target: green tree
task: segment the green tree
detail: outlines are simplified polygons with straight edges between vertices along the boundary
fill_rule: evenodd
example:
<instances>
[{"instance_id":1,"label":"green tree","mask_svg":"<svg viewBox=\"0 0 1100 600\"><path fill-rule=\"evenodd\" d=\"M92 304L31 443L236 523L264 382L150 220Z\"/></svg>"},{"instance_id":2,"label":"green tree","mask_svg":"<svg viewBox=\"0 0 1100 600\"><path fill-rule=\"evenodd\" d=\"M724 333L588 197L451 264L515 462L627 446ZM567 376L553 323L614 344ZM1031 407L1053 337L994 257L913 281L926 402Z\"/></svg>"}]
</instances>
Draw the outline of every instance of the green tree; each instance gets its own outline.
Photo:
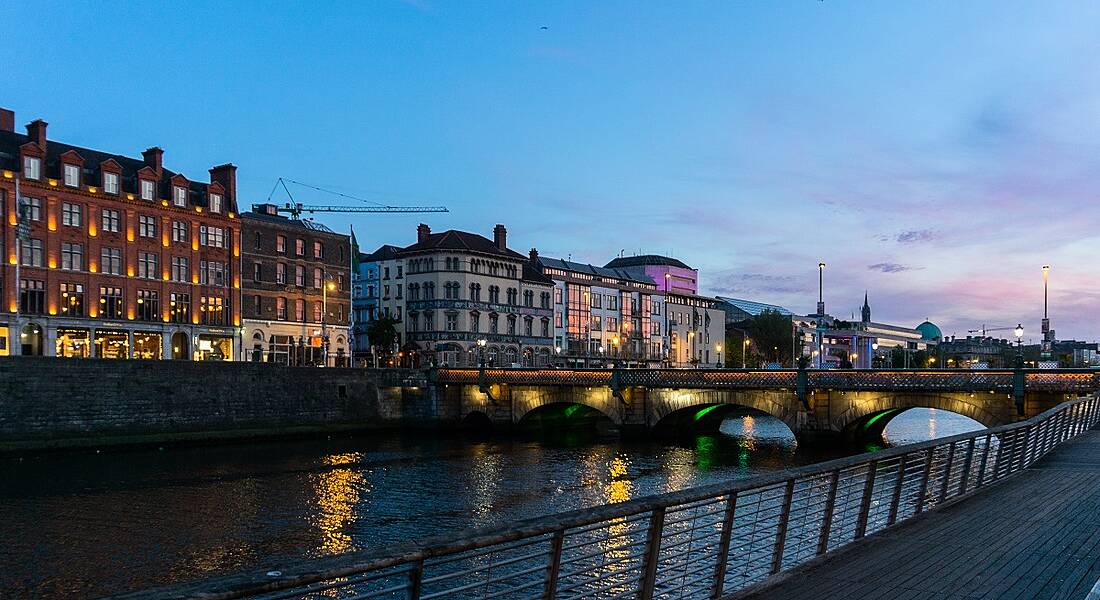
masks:
<instances>
[{"instance_id":1,"label":"green tree","mask_svg":"<svg viewBox=\"0 0 1100 600\"><path fill-rule=\"evenodd\" d=\"M377 348L384 353L391 353L398 337L396 326L400 321L390 316L381 316L370 322L366 331L369 342L373 348Z\"/></svg>"},{"instance_id":2,"label":"green tree","mask_svg":"<svg viewBox=\"0 0 1100 600\"><path fill-rule=\"evenodd\" d=\"M750 350L761 356L765 362L777 361L784 365L791 362L793 327L791 318L773 310L766 310L751 319L748 329L749 336L754 347Z\"/></svg>"}]
</instances>

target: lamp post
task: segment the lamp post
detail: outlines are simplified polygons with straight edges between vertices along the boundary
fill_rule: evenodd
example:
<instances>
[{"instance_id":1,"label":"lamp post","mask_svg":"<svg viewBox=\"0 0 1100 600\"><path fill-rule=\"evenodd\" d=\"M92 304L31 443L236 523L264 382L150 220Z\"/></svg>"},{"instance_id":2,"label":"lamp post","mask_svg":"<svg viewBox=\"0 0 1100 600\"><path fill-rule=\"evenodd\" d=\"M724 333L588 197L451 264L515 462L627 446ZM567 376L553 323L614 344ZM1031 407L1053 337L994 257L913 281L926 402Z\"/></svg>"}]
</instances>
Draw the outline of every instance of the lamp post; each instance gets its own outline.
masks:
<instances>
[{"instance_id":1,"label":"lamp post","mask_svg":"<svg viewBox=\"0 0 1100 600\"><path fill-rule=\"evenodd\" d=\"M1022 338L1024 331L1022 324L1018 324L1015 329L1014 332L1017 339L1016 367L1019 368L1023 366L1022 343Z\"/></svg>"},{"instance_id":2,"label":"lamp post","mask_svg":"<svg viewBox=\"0 0 1100 600\"><path fill-rule=\"evenodd\" d=\"M818 266L819 270L819 299L817 305L817 312L819 317L823 317L825 313L825 306L823 300L823 271L826 266L824 262L819 262Z\"/></svg>"},{"instance_id":3,"label":"lamp post","mask_svg":"<svg viewBox=\"0 0 1100 600\"><path fill-rule=\"evenodd\" d=\"M718 354L717 368L721 369L723 365L722 364L722 350L723 348L721 344L716 345L717 356Z\"/></svg>"},{"instance_id":4,"label":"lamp post","mask_svg":"<svg viewBox=\"0 0 1100 600\"><path fill-rule=\"evenodd\" d=\"M859 355L860 354L854 352L850 355L850 359L852 363L852 368L858 368L856 360L857 362Z\"/></svg>"},{"instance_id":5,"label":"lamp post","mask_svg":"<svg viewBox=\"0 0 1100 600\"><path fill-rule=\"evenodd\" d=\"M328 291L335 291L336 287L336 283L326 271L323 272L322 293L322 313L321 317L322 335L322 358L323 366L328 366L328 347L327 324L327 297Z\"/></svg>"},{"instance_id":6,"label":"lamp post","mask_svg":"<svg viewBox=\"0 0 1100 600\"><path fill-rule=\"evenodd\" d=\"M689 364L695 365L695 356L694 339L695 331L688 331L688 338L690 353Z\"/></svg>"},{"instance_id":7,"label":"lamp post","mask_svg":"<svg viewBox=\"0 0 1100 600\"><path fill-rule=\"evenodd\" d=\"M560 357L561 351L562 349L560 345L556 346L555 347L555 364L556 366L560 366L561 361Z\"/></svg>"},{"instance_id":8,"label":"lamp post","mask_svg":"<svg viewBox=\"0 0 1100 600\"><path fill-rule=\"evenodd\" d=\"M479 358L480 366L483 370L485 367L485 351L487 343L487 339L481 338L483 339L478 339L476 343L479 349ZM559 351L560 353L560 346Z\"/></svg>"},{"instance_id":9,"label":"lamp post","mask_svg":"<svg viewBox=\"0 0 1100 600\"><path fill-rule=\"evenodd\" d=\"M878 344L877 342L872 342L871 368L875 368L875 362L877 358L877 354Z\"/></svg>"}]
</instances>

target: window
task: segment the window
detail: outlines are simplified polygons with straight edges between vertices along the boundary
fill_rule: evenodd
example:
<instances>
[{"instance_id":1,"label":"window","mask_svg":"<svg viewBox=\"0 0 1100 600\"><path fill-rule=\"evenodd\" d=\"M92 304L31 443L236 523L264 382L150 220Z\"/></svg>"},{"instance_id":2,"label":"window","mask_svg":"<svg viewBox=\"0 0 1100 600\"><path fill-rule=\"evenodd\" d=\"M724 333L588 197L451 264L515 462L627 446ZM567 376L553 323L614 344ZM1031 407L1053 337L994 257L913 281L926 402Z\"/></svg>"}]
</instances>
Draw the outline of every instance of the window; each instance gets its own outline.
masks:
<instances>
[{"instance_id":1,"label":"window","mask_svg":"<svg viewBox=\"0 0 1100 600\"><path fill-rule=\"evenodd\" d=\"M38 280L21 279L20 282L20 311L24 313L39 314L44 314L45 310L45 282Z\"/></svg>"},{"instance_id":2,"label":"window","mask_svg":"<svg viewBox=\"0 0 1100 600\"><path fill-rule=\"evenodd\" d=\"M495 314L490 314L489 319L489 333L493 334L497 334L498 332L499 317Z\"/></svg>"},{"instance_id":3,"label":"window","mask_svg":"<svg viewBox=\"0 0 1100 600\"><path fill-rule=\"evenodd\" d=\"M220 248L225 248L224 231L221 227L205 226L200 226L200 243L206 246Z\"/></svg>"},{"instance_id":4,"label":"window","mask_svg":"<svg viewBox=\"0 0 1100 600\"><path fill-rule=\"evenodd\" d=\"M457 315L453 314L446 314L445 317L445 321L446 331L452 332L457 330Z\"/></svg>"},{"instance_id":5,"label":"window","mask_svg":"<svg viewBox=\"0 0 1100 600\"><path fill-rule=\"evenodd\" d=\"M322 322L322 316L323 306L322 302L315 302L313 306L313 322Z\"/></svg>"},{"instance_id":6,"label":"window","mask_svg":"<svg viewBox=\"0 0 1100 600\"><path fill-rule=\"evenodd\" d=\"M182 186L173 186L173 202L176 207L186 207L187 203L188 190Z\"/></svg>"},{"instance_id":7,"label":"window","mask_svg":"<svg viewBox=\"0 0 1100 600\"><path fill-rule=\"evenodd\" d=\"M470 331L474 333L478 333L480 328L480 314L476 312L472 312L470 315Z\"/></svg>"},{"instance_id":8,"label":"window","mask_svg":"<svg viewBox=\"0 0 1100 600\"><path fill-rule=\"evenodd\" d=\"M661 315L661 304L658 302L652 302L651 315L657 316Z\"/></svg>"},{"instance_id":9,"label":"window","mask_svg":"<svg viewBox=\"0 0 1100 600\"><path fill-rule=\"evenodd\" d=\"M318 268L314 268L313 273L313 286L315 289L319 289L322 287L323 277L323 273L322 269Z\"/></svg>"},{"instance_id":10,"label":"window","mask_svg":"<svg viewBox=\"0 0 1100 600\"><path fill-rule=\"evenodd\" d=\"M305 243L303 239L297 238L295 245L295 254L298 256L305 256Z\"/></svg>"},{"instance_id":11,"label":"window","mask_svg":"<svg viewBox=\"0 0 1100 600\"><path fill-rule=\"evenodd\" d=\"M259 294L252 297L253 301L253 315L258 317L261 316L262 310L262 298Z\"/></svg>"},{"instance_id":12,"label":"window","mask_svg":"<svg viewBox=\"0 0 1100 600\"><path fill-rule=\"evenodd\" d=\"M182 221L173 221L172 226L172 242L189 243L189 224Z\"/></svg>"},{"instance_id":13,"label":"window","mask_svg":"<svg viewBox=\"0 0 1100 600\"><path fill-rule=\"evenodd\" d=\"M171 277L172 281L181 282L190 282L189 261L188 257L173 256L171 260Z\"/></svg>"},{"instance_id":14,"label":"window","mask_svg":"<svg viewBox=\"0 0 1100 600\"><path fill-rule=\"evenodd\" d=\"M200 284L222 287L226 286L226 273L227 271L226 264L221 262L200 260Z\"/></svg>"},{"instance_id":15,"label":"window","mask_svg":"<svg viewBox=\"0 0 1100 600\"><path fill-rule=\"evenodd\" d=\"M190 302L190 294L184 293L170 293L170 310L169 317L171 322L176 323L191 323Z\"/></svg>"},{"instance_id":16,"label":"window","mask_svg":"<svg viewBox=\"0 0 1100 600\"><path fill-rule=\"evenodd\" d=\"M295 265L295 284L299 287L305 287L306 283L305 278L305 267L302 265Z\"/></svg>"},{"instance_id":17,"label":"window","mask_svg":"<svg viewBox=\"0 0 1100 600\"><path fill-rule=\"evenodd\" d=\"M602 302L603 295L596 293L591 295L591 308L602 308Z\"/></svg>"},{"instance_id":18,"label":"window","mask_svg":"<svg viewBox=\"0 0 1100 600\"><path fill-rule=\"evenodd\" d=\"M119 194L119 175L115 173L103 173L103 184L105 192L111 194Z\"/></svg>"},{"instance_id":19,"label":"window","mask_svg":"<svg viewBox=\"0 0 1100 600\"><path fill-rule=\"evenodd\" d=\"M319 259L324 257L324 249L323 244L319 241L314 241L313 246L313 257Z\"/></svg>"},{"instance_id":20,"label":"window","mask_svg":"<svg viewBox=\"0 0 1100 600\"><path fill-rule=\"evenodd\" d=\"M287 299L284 297L280 297L276 299L276 315L277 319L282 320L287 320Z\"/></svg>"},{"instance_id":21,"label":"window","mask_svg":"<svg viewBox=\"0 0 1100 600\"><path fill-rule=\"evenodd\" d=\"M83 270L83 245L78 243L62 242L61 247L61 268L64 270L71 270L78 271Z\"/></svg>"},{"instance_id":22,"label":"window","mask_svg":"<svg viewBox=\"0 0 1100 600\"><path fill-rule=\"evenodd\" d=\"M101 251L101 260L100 271L105 274L121 275L123 266L122 263L122 254L121 249L104 247Z\"/></svg>"},{"instance_id":23,"label":"window","mask_svg":"<svg viewBox=\"0 0 1100 600\"><path fill-rule=\"evenodd\" d=\"M61 311L63 316L78 317L84 317L84 288L83 284L73 283L60 283L61 299Z\"/></svg>"},{"instance_id":24,"label":"window","mask_svg":"<svg viewBox=\"0 0 1100 600\"><path fill-rule=\"evenodd\" d=\"M434 322L433 324L434 317L433 313L429 312L423 314L424 326L423 331L434 331Z\"/></svg>"},{"instance_id":25,"label":"window","mask_svg":"<svg viewBox=\"0 0 1100 600\"><path fill-rule=\"evenodd\" d=\"M305 314L306 310L305 305L305 299L297 299L295 302L295 321L305 322Z\"/></svg>"},{"instance_id":26,"label":"window","mask_svg":"<svg viewBox=\"0 0 1100 600\"><path fill-rule=\"evenodd\" d=\"M216 296L209 297L204 295L201 299L201 304L200 308L201 312L200 321L206 325L223 325L227 323L226 302L222 297Z\"/></svg>"},{"instance_id":27,"label":"window","mask_svg":"<svg viewBox=\"0 0 1100 600\"><path fill-rule=\"evenodd\" d=\"M155 198L155 184L152 180L142 179L140 182L140 196L142 200L153 201Z\"/></svg>"},{"instance_id":28,"label":"window","mask_svg":"<svg viewBox=\"0 0 1100 600\"><path fill-rule=\"evenodd\" d=\"M21 266L42 267L44 259L43 242L41 239L29 239L21 242Z\"/></svg>"},{"instance_id":29,"label":"window","mask_svg":"<svg viewBox=\"0 0 1100 600\"><path fill-rule=\"evenodd\" d=\"M261 278L262 266L260 262L254 262L253 265L253 282L259 282L263 279Z\"/></svg>"},{"instance_id":30,"label":"window","mask_svg":"<svg viewBox=\"0 0 1100 600\"><path fill-rule=\"evenodd\" d=\"M26 156L28 157L24 157L23 165L24 169L24 177L28 179L37 180L41 179L41 159L34 157Z\"/></svg>"},{"instance_id":31,"label":"window","mask_svg":"<svg viewBox=\"0 0 1100 600\"><path fill-rule=\"evenodd\" d=\"M22 202L22 218L32 221L41 221L42 209L42 201L40 198L28 197L24 196Z\"/></svg>"},{"instance_id":32,"label":"window","mask_svg":"<svg viewBox=\"0 0 1100 600\"><path fill-rule=\"evenodd\" d=\"M514 288L508 288L507 293L507 303L514 306L518 305L518 291Z\"/></svg>"},{"instance_id":33,"label":"window","mask_svg":"<svg viewBox=\"0 0 1100 600\"><path fill-rule=\"evenodd\" d=\"M80 166L69 164L64 164L63 174L64 184L69 187L80 187Z\"/></svg>"},{"instance_id":34,"label":"window","mask_svg":"<svg viewBox=\"0 0 1100 600\"><path fill-rule=\"evenodd\" d=\"M529 290L524 291L524 307L534 307L534 292Z\"/></svg>"},{"instance_id":35,"label":"window","mask_svg":"<svg viewBox=\"0 0 1100 600\"><path fill-rule=\"evenodd\" d=\"M124 314L124 301L122 289L117 287L100 286L100 316L104 318L119 319L123 318Z\"/></svg>"},{"instance_id":36,"label":"window","mask_svg":"<svg viewBox=\"0 0 1100 600\"><path fill-rule=\"evenodd\" d=\"M209 194L209 204L211 213L220 214L222 211L222 196L219 194Z\"/></svg>"},{"instance_id":37,"label":"window","mask_svg":"<svg viewBox=\"0 0 1100 600\"><path fill-rule=\"evenodd\" d=\"M550 337L549 328L549 320L545 318L541 320L541 337Z\"/></svg>"},{"instance_id":38,"label":"window","mask_svg":"<svg viewBox=\"0 0 1100 600\"><path fill-rule=\"evenodd\" d=\"M532 329L533 320L531 317L525 317L524 322L524 336L533 336L533 327Z\"/></svg>"},{"instance_id":39,"label":"window","mask_svg":"<svg viewBox=\"0 0 1100 600\"><path fill-rule=\"evenodd\" d=\"M424 300L435 300L434 286L434 282L428 282L424 284Z\"/></svg>"},{"instance_id":40,"label":"window","mask_svg":"<svg viewBox=\"0 0 1100 600\"><path fill-rule=\"evenodd\" d=\"M286 263L277 263L276 274L276 283L281 284L286 284Z\"/></svg>"},{"instance_id":41,"label":"window","mask_svg":"<svg viewBox=\"0 0 1100 600\"><path fill-rule=\"evenodd\" d=\"M137 319L145 321L160 321L159 292L154 290L149 290L141 289L137 291L137 311Z\"/></svg>"},{"instance_id":42,"label":"window","mask_svg":"<svg viewBox=\"0 0 1100 600\"><path fill-rule=\"evenodd\" d=\"M499 287L494 285L489 287L489 294L488 301L491 303L499 303Z\"/></svg>"},{"instance_id":43,"label":"window","mask_svg":"<svg viewBox=\"0 0 1100 600\"><path fill-rule=\"evenodd\" d=\"M110 209L103 209L101 212L102 230L105 232L109 232L118 233L120 229L120 213L118 210Z\"/></svg>"},{"instance_id":44,"label":"window","mask_svg":"<svg viewBox=\"0 0 1100 600\"><path fill-rule=\"evenodd\" d=\"M138 278L154 279L158 278L158 256L156 253L144 252L139 252L138 259Z\"/></svg>"},{"instance_id":45,"label":"window","mask_svg":"<svg viewBox=\"0 0 1100 600\"><path fill-rule=\"evenodd\" d=\"M546 309L551 308L551 294L548 292L542 292L540 295L540 307Z\"/></svg>"},{"instance_id":46,"label":"window","mask_svg":"<svg viewBox=\"0 0 1100 600\"><path fill-rule=\"evenodd\" d=\"M276 239L276 251L280 253L286 253L286 236L282 235L278 235Z\"/></svg>"},{"instance_id":47,"label":"window","mask_svg":"<svg viewBox=\"0 0 1100 600\"><path fill-rule=\"evenodd\" d=\"M508 327L507 334L512 336L516 335L516 319L515 315L508 315L507 320L507 325Z\"/></svg>"},{"instance_id":48,"label":"window","mask_svg":"<svg viewBox=\"0 0 1100 600\"><path fill-rule=\"evenodd\" d=\"M139 215L139 234L141 237L152 238L156 238L156 219L154 216L144 215Z\"/></svg>"},{"instance_id":49,"label":"window","mask_svg":"<svg viewBox=\"0 0 1100 600\"><path fill-rule=\"evenodd\" d=\"M602 323L600 315L591 315L591 331L602 331Z\"/></svg>"},{"instance_id":50,"label":"window","mask_svg":"<svg viewBox=\"0 0 1100 600\"><path fill-rule=\"evenodd\" d=\"M563 314L560 312L555 312L555 328L563 328Z\"/></svg>"}]
</instances>

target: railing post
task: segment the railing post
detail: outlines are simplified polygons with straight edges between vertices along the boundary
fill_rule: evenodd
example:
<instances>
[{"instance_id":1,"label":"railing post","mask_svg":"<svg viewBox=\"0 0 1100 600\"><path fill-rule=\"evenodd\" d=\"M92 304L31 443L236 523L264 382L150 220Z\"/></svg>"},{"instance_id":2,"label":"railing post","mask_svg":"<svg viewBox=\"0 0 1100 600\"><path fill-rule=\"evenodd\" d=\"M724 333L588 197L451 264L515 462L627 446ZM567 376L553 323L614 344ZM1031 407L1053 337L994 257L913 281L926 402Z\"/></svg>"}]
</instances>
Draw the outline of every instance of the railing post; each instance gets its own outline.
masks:
<instances>
[{"instance_id":1,"label":"railing post","mask_svg":"<svg viewBox=\"0 0 1100 600\"><path fill-rule=\"evenodd\" d=\"M899 458L898 469L896 477L895 486L892 494L891 501L887 523L888 527L895 524L899 510L900 500L903 488L906 463L909 455L905 454Z\"/></svg>"},{"instance_id":2,"label":"railing post","mask_svg":"<svg viewBox=\"0 0 1100 600\"><path fill-rule=\"evenodd\" d=\"M960 482L958 494L960 496L965 495L968 486L967 485L971 467L976 438L971 438L968 443L960 478Z\"/></svg>"},{"instance_id":3,"label":"railing post","mask_svg":"<svg viewBox=\"0 0 1100 600\"><path fill-rule=\"evenodd\" d=\"M944 469L944 478L941 486L939 502L942 504L947 498L947 492L948 492L955 451L955 444L953 441L949 446L949 450L945 468Z\"/></svg>"},{"instance_id":4,"label":"railing post","mask_svg":"<svg viewBox=\"0 0 1100 600\"><path fill-rule=\"evenodd\" d=\"M775 545L772 559L771 574L777 574L781 569L783 552L785 544L785 540L793 496L793 492L795 480L791 479L786 482L783 502L776 534Z\"/></svg>"},{"instance_id":5,"label":"railing post","mask_svg":"<svg viewBox=\"0 0 1100 600\"><path fill-rule=\"evenodd\" d=\"M1009 443L1009 438L1012 431L1006 431L999 439L998 449L994 465L992 481L997 481L1001 476L1002 467Z\"/></svg>"},{"instance_id":6,"label":"railing post","mask_svg":"<svg viewBox=\"0 0 1100 600\"><path fill-rule=\"evenodd\" d=\"M415 563L409 573L409 580L407 586L407 596L408 600L419 600L421 593L421 588L424 564L422 559Z\"/></svg>"},{"instance_id":7,"label":"railing post","mask_svg":"<svg viewBox=\"0 0 1100 600\"><path fill-rule=\"evenodd\" d=\"M828 549L828 542L831 529L831 524L835 508L835 502L838 489L840 474L840 470L833 470L830 475L830 483L825 506L817 551L817 555L821 555L826 553Z\"/></svg>"},{"instance_id":8,"label":"railing post","mask_svg":"<svg viewBox=\"0 0 1100 600\"><path fill-rule=\"evenodd\" d=\"M976 489L981 487L985 480L985 475L988 464L988 460L993 436L992 434L987 434L985 440L984 448L980 464L978 477L974 487Z\"/></svg>"},{"instance_id":9,"label":"railing post","mask_svg":"<svg viewBox=\"0 0 1100 600\"><path fill-rule=\"evenodd\" d=\"M715 574L710 597L714 600L721 598L724 592L724 582L728 560L728 555L735 516L737 492L731 492L727 501L724 513L722 530L717 551L717 560L715 570Z\"/></svg>"},{"instance_id":10,"label":"railing post","mask_svg":"<svg viewBox=\"0 0 1100 600\"><path fill-rule=\"evenodd\" d=\"M649 600L653 598L657 568L658 566L665 513L665 507L659 507L654 509L651 515L647 536L646 549L643 565L643 577L639 594L639 600Z\"/></svg>"},{"instance_id":11,"label":"railing post","mask_svg":"<svg viewBox=\"0 0 1100 600\"><path fill-rule=\"evenodd\" d=\"M877 470L877 460L872 460L868 465L868 469L863 492L860 503L855 532L854 539L859 539L864 537L866 529L869 511Z\"/></svg>"},{"instance_id":12,"label":"railing post","mask_svg":"<svg viewBox=\"0 0 1100 600\"><path fill-rule=\"evenodd\" d=\"M921 484L919 490L915 510L915 514L920 514L923 510L925 500L927 496L927 489L929 482L934 453L935 448L929 448L922 474Z\"/></svg>"},{"instance_id":13,"label":"railing post","mask_svg":"<svg viewBox=\"0 0 1100 600\"><path fill-rule=\"evenodd\" d=\"M556 591L560 568L560 561L564 539L564 530L560 530L555 532L551 538L551 544L544 588L544 592L543 596L544 600L554 600L556 597Z\"/></svg>"}]
</instances>

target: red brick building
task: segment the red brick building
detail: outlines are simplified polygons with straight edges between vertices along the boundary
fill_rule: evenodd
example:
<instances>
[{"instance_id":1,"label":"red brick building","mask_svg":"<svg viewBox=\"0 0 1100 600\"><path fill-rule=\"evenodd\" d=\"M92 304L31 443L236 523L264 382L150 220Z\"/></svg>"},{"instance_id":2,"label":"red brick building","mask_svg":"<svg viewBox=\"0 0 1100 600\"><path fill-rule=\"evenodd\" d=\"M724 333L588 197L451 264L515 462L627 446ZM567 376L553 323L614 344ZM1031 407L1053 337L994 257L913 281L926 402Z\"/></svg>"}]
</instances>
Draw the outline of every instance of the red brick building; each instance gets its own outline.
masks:
<instances>
[{"instance_id":1,"label":"red brick building","mask_svg":"<svg viewBox=\"0 0 1100 600\"><path fill-rule=\"evenodd\" d=\"M240 224L236 214L236 167L228 164L210 169L209 182L197 182L163 167L163 150L149 147L139 159L64 144L47 138L47 123L38 119L26 125L26 134L15 132L15 113L0 108L0 243L5 251L0 272L0 353L79 357L231 360L237 353Z\"/></svg>"}]
</instances>

